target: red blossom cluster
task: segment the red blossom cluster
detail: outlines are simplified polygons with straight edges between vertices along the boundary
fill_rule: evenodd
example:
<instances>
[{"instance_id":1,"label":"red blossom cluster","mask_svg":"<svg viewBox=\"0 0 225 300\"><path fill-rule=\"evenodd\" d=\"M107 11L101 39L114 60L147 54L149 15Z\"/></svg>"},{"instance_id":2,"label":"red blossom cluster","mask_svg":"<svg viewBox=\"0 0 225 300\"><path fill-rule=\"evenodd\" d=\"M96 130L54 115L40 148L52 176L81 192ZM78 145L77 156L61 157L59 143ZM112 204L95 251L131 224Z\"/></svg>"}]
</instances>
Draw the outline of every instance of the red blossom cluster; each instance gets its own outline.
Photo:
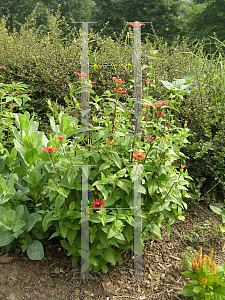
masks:
<instances>
[{"instance_id":1,"label":"red blossom cluster","mask_svg":"<svg viewBox=\"0 0 225 300\"><path fill-rule=\"evenodd\" d=\"M138 24L140 22L136 21L136 22L132 23L134 22L128 23L126 24L129 25L130 25L134 27L135 28L139 27L146 24L142 23Z\"/></svg>"},{"instance_id":2,"label":"red blossom cluster","mask_svg":"<svg viewBox=\"0 0 225 300\"><path fill-rule=\"evenodd\" d=\"M125 91L120 88L118 89L118 93L126 93L126 91ZM113 91L116 91L116 88L113 88Z\"/></svg>"},{"instance_id":3,"label":"red blossom cluster","mask_svg":"<svg viewBox=\"0 0 225 300\"><path fill-rule=\"evenodd\" d=\"M43 150L50 153L55 151L59 148L57 148L54 146L49 146L47 149L45 146Z\"/></svg>"},{"instance_id":4,"label":"red blossom cluster","mask_svg":"<svg viewBox=\"0 0 225 300\"><path fill-rule=\"evenodd\" d=\"M159 115L165 115L165 113L158 111L155 112Z\"/></svg>"},{"instance_id":5,"label":"red blossom cluster","mask_svg":"<svg viewBox=\"0 0 225 300\"><path fill-rule=\"evenodd\" d=\"M155 108L158 108L162 106L159 104L154 104Z\"/></svg>"},{"instance_id":6,"label":"red blossom cluster","mask_svg":"<svg viewBox=\"0 0 225 300\"><path fill-rule=\"evenodd\" d=\"M76 74L80 77L88 76L88 75L84 73L80 73L76 72L74 73Z\"/></svg>"},{"instance_id":7,"label":"red blossom cluster","mask_svg":"<svg viewBox=\"0 0 225 300\"><path fill-rule=\"evenodd\" d=\"M62 136L58 136L57 135L56 140L62 140L67 138Z\"/></svg>"},{"instance_id":8,"label":"red blossom cluster","mask_svg":"<svg viewBox=\"0 0 225 300\"><path fill-rule=\"evenodd\" d=\"M161 105L165 105L169 104L169 102L163 101L159 101L159 103L163 104Z\"/></svg>"},{"instance_id":9,"label":"red blossom cluster","mask_svg":"<svg viewBox=\"0 0 225 300\"><path fill-rule=\"evenodd\" d=\"M150 141L151 142L153 142L157 140L158 138L159 137L155 137L153 136L154 137L149 138L151 137L147 137L143 138L146 139Z\"/></svg>"},{"instance_id":10,"label":"red blossom cluster","mask_svg":"<svg viewBox=\"0 0 225 300\"><path fill-rule=\"evenodd\" d=\"M112 79L118 83L120 84L125 83L125 82L121 80L114 77Z\"/></svg>"}]
</instances>

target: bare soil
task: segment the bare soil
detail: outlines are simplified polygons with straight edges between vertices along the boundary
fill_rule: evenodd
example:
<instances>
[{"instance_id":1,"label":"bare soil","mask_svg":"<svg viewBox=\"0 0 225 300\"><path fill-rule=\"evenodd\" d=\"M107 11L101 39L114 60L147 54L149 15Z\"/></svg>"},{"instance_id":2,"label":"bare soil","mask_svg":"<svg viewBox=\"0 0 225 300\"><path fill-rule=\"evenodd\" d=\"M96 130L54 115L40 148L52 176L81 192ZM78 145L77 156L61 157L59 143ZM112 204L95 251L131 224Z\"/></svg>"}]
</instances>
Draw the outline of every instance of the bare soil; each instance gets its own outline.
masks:
<instances>
[{"instance_id":1,"label":"bare soil","mask_svg":"<svg viewBox=\"0 0 225 300\"><path fill-rule=\"evenodd\" d=\"M138 299L142 300L146 299L185 299L185 297L176 294L177 291L183 289L188 279L179 273L187 269L186 262L187 256L191 261L195 253L203 246L203 254L209 254L213 248L214 250L213 260L218 264L223 264L225 257L224 237L218 227L222 222L220 216L212 212L207 204L201 203L196 205L190 204L186 213L186 218L185 222L177 221L173 224L170 237L168 237L164 229L162 235L163 239L151 238L145 242L145 247L142 254L142 263L143 279L133 279L133 263L132 258L133 252L129 250L123 254L124 263L121 266L108 264L109 268L109 272L105 275L102 271L95 273L90 271L89 276L98 277L98 279L74 279L74 277L80 277L80 262L73 269L70 258L58 242L52 242L45 247L45 258L40 261L31 261L21 249L17 249L12 253L0 253L0 300L20 300L24 299L39 300L69 300L104 299L108 300L115 299ZM148 277L148 282L144 279Z\"/></svg>"}]
</instances>

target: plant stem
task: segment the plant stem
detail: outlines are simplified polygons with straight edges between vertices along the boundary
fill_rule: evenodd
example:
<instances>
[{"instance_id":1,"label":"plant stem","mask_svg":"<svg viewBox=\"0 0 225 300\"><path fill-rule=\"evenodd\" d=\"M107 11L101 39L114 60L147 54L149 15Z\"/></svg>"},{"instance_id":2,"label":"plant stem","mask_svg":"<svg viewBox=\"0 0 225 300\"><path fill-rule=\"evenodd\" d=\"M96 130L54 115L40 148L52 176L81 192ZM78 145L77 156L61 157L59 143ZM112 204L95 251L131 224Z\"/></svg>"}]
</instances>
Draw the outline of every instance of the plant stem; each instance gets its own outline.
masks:
<instances>
[{"instance_id":1,"label":"plant stem","mask_svg":"<svg viewBox=\"0 0 225 300\"><path fill-rule=\"evenodd\" d=\"M55 164L55 160L54 156L50 155L51 159L53 163L57 174L60 180L61 180L61 178L59 174L58 169L57 169Z\"/></svg>"}]
</instances>

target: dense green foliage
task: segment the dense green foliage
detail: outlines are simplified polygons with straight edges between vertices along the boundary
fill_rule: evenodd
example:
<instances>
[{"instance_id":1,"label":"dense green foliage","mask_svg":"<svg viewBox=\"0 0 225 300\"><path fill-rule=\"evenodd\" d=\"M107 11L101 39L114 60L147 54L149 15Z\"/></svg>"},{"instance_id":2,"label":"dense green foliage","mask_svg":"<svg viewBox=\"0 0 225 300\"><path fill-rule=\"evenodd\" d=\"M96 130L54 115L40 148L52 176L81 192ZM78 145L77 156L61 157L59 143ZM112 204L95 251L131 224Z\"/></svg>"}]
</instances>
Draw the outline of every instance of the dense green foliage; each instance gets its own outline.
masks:
<instances>
[{"instance_id":1,"label":"dense green foliage","mask_svg":"<svg viewBox=\"0 0 225 300\"><path fill-rule=\"evenodd\" d=\"M71 0L67 1L51 0L11 1L7 1L0 0L0 20L4 15L8 17L7 24L10 33L14 29L18 31L35 8L36 26L44 33L49 33L51 20L58 10L60 10L60 20L61 37L65 37L68 33L81 28L81 24L76 22L88 21L91 22L99 22L94 24L89 24L89 28L93 28L94 32L98 32L107 24L103 34L115 40L121 33L121 29L124 28L122 35L126 36L128 29L126 26L126 22L142 21L147 23L142 28L142 40L144 43L146 37L152 40L154 37L154 30L158 36L163 37L166 42L171 45L178 35L188 37L192 40L206 38L216 35L219 40L224 41L225 37L223 27L225 15L225 0L194 1L190 2L186 0L132 0L128 1L124 0ZM215 47L205 45L205 51L210 52L210 49L215 51Z\"/></svg>"},{"instance_id":2,"label":"dense green foliage","mask_svg":"<svg viewBox=\"0 0 225 300\"><path fill-rule=\"evenodd\" d=\"M217 37L221 42L225 41L225 33L224 29L225 17L225 0L216 0L214 1L206 1L204 6L197 4L193 6L188 16L189 22L189 36L192 40L205 38L209 38L210 36ZM214 53L217 48L213 42L213 46L212 44L206 45L204 50L210 53Z\"/></svg>"}]
</instances>

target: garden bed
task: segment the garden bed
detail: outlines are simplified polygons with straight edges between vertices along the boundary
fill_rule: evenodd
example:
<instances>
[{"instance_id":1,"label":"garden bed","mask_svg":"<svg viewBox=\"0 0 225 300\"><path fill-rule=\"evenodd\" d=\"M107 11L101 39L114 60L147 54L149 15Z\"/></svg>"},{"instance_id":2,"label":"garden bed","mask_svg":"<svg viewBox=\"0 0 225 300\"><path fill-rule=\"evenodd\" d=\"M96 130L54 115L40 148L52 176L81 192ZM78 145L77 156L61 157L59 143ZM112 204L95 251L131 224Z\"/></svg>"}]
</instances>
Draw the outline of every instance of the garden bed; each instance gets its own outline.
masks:
<instances>
[{"instance_id":1,"label":"garden bed","mask_svg":"<svg viewBox=\"0 0 225 300\"><path fill-rule=\"evenodd\" d=\"M130 249L122 255L124 262L120 267L117 263L115 266L109 265L109 271L106 275L102 271L96 273L89 271L90 276L97 276L98 280L77 280L72 277L80 277L80 261L73 269L70 257L67 257L66 252L59 244L52 241L45 248L45 257L40 261L33 261L28 258L26 252L24 253L19 249L12 253L5 254L1 252L0 261L0 300L19 300L23 299L42 300L46 299L51 300L94 299L98 300L109 299L158 299L185 299L185 297L175 293L183 289L187 281L187 279L179 273L187 269L186 264L186 258L193 259L194 253L198 252L201 246L203 246L203 253L209 254L214 248L214 254L212 260L218 264L222 265L225 258L224 246L225 240L218 227L221 222L221 217L211 211L209 207L204 202L197 205L191 204L188 208L185 223L178 220L172 225L172 231L170 237L167 237L165 229L162 233L162 240L155 238L146 240L142 258L143 277L148 277L150 282L145 282L145 279L131 279L133 267L132 260L132 252Z\"/></svg>"}]
</instances>

